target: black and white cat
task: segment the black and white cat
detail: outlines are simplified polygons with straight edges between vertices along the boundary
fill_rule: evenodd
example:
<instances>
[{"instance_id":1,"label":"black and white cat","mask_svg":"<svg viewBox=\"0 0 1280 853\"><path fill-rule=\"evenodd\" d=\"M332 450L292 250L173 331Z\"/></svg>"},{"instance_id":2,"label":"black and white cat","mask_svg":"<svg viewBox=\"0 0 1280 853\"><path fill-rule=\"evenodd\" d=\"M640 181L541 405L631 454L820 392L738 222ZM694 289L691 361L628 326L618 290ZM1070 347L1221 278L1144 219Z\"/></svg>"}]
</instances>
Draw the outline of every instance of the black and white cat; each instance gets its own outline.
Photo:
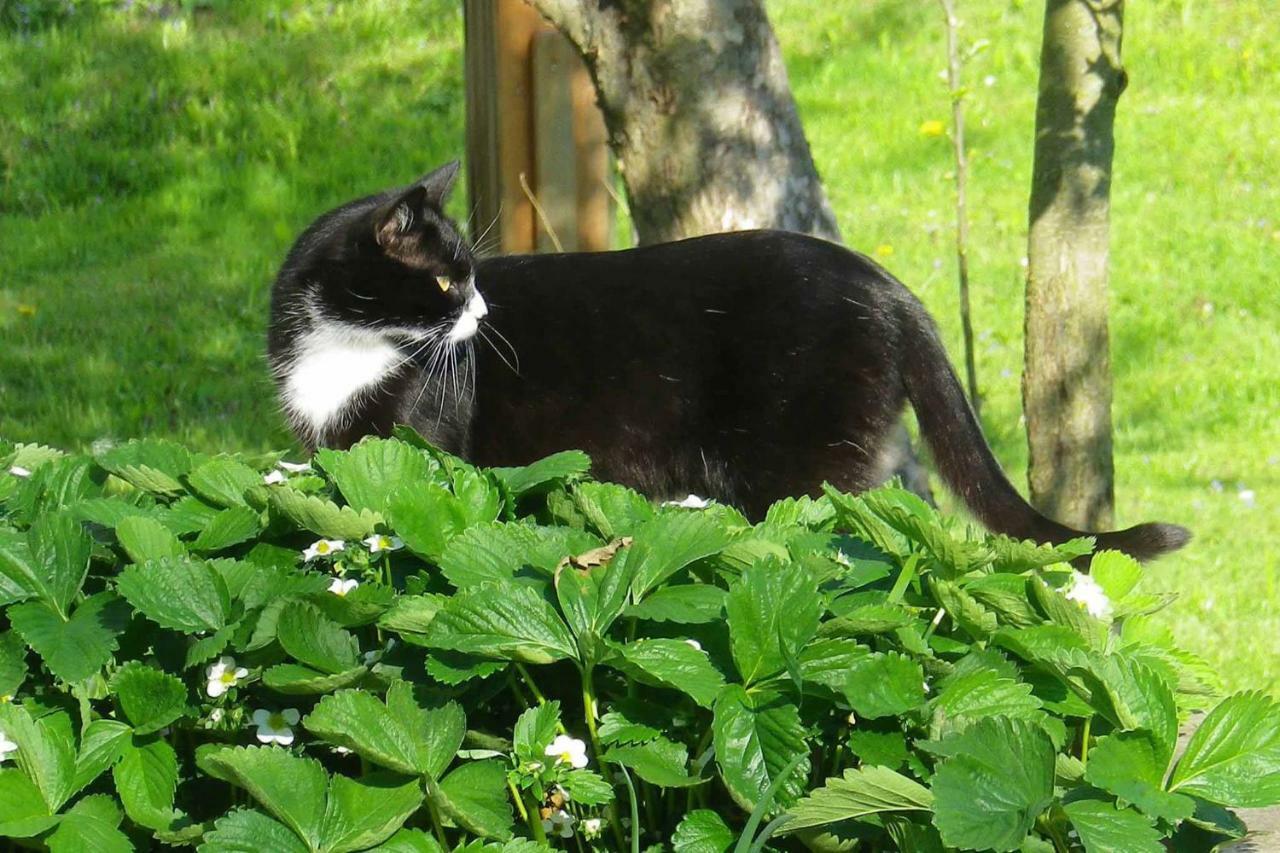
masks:
<instances>
[{"instance_id":1,"label":"black and white cat","mask_svg":"<svg viewBox=\"0 0 1280 853\"><path fill-rule=\"evenodd\" d=\"M411 185L351 202L318 218L294 244L274 286L268 350L270 362L290 425L309 448L350 445L367 434L387 435L396 423L409 423L433 442L480 465L517 465L569 447L589 453L596 477L630 485L655 498L694 493L713 496L756 517L781 496L816 493L824 480L854 493L882 482L887 472L886 439L909 401L943 479L988 529L1021 538L1054 543L1082 534L1038 514L1008 482L986 443L924 307L898 281L862 255L811 237L771 230L722 234L616 252L476 258L443 207L458 169L452 162ZM1147 524L1098 535L1099 545L1149 559L1185 545L1189 532L1175 525Z\"/></svg>"}]
</instances>

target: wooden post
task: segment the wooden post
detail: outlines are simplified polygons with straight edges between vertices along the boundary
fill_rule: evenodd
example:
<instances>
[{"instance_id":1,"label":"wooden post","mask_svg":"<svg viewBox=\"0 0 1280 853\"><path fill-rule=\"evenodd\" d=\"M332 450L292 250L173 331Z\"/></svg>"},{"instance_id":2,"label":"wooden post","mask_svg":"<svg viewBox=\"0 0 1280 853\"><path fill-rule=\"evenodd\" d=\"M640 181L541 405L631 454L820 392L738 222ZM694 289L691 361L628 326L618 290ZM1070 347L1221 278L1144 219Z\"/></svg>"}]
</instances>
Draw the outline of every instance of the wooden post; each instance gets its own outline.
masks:
<instances>
[{"instance_id":1,"label":"wooden post","mask_svg":"<svg viewBox=\"0 0 1280 853\"><path fill-rule=\"evenodd\" d=\"M467 119L467 151L469 200L475 238L489 229L481 248L510 253L555 250L552 232L565 251L607 249L611 242L613 209L606 181L612 180L605 129L587 70L571 45L524 0L465 0Z\"/></svg>"}]
</instances>

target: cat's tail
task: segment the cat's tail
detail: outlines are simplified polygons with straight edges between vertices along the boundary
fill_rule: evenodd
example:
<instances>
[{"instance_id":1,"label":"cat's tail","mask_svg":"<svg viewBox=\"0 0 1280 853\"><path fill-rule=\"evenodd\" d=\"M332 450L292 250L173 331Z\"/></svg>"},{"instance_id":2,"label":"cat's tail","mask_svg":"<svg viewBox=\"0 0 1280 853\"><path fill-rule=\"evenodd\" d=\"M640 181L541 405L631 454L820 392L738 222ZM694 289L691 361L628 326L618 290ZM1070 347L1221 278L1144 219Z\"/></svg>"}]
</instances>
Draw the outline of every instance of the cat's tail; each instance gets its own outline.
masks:
<instances>
[{"instance_id":1,"label":"cat's tail","mask_svg":"<svg viewBox=\"0 0 1280 853\"><path fill-rule=\"evenodd\" d=\"M1017 538L1057 544L1079 536L1095 536L1097 550L1112 549L1121 551L1144 562L1183 547L1191 538L1189 530L1173 524L1147 523L1114 532L1079 531L1053 521L1035 510L1013 487L995 459L946 354L933 322L913 296L900 303L900 326L904 333L901 367L908 397L916 413L921 431L945 483L989 530Z\"/></svg>"}]
</instances>

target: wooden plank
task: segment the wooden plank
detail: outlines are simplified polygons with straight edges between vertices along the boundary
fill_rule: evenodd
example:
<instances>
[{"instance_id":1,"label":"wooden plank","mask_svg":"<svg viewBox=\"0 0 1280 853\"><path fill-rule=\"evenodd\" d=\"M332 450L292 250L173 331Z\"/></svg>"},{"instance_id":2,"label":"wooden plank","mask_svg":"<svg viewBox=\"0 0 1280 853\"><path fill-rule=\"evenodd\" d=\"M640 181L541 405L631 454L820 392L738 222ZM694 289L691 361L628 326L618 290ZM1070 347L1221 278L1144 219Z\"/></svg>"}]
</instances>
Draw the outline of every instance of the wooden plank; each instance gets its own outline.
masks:
<instances>
[{"instance_id":1,"label":"wooden plank","mask_svg":"<svg viewBox=\"0 0 1280 853\"><path fill-rule=\"evenodd\" d=\"M536 227L536 246L538 251L576 251L579 245L578 224L578 184L574 133L575 127L571 77L577 57L573 46L554 29L535 33L532 46L533 134L535 154L535 173L530 184L536 196L540 215Z\"/></svg>"},{"instance_id":2,"label":"wooden plank","mask_svg":"<svg viewBox=\"0 0 1280 853\"><path fill-rule=\"evenodd\" d=\"M597 104L595 88L586 65L575 52L573 56L569 83L573 104L573 146L575 151L578 223L578 246L581 251L605 251L613 244L615 206L609 186L615 178L603 115Z\"/></svg>"}]
</instances>

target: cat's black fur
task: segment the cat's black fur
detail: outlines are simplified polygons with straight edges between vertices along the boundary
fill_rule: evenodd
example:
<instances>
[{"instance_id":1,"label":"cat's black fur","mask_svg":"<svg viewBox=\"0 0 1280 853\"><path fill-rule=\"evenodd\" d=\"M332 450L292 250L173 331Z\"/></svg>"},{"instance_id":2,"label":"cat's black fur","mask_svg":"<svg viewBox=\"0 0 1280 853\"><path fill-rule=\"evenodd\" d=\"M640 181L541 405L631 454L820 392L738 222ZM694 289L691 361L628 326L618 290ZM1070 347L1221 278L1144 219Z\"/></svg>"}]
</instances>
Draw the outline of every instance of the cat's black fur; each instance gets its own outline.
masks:
<instances>
[{"instance_id":1,"label":"cat's black fur","mask_svg":"<svg viewBox=\"0 0 1280 853\"><path fill-rule=\"evenodd\" d=\"M351 397L330 423L318 425L292 414L293 425L307 445L347 446L365 434L386 435L395 422L408 422L434 442L481 465L518 465L565 448L582 448L592 457L595 476L633 486L652 497L707 495L738 506L755 519L779 497L816 493L824 480L854 493L876 485L886 476L886 439L909 401L944 481L991 531L1051 543L1083 534L1040 515L1015 490L997 464L962 391L932 322L920 302L885 270L859 254L819 239L776 231L728 233L610 253L533 255L476 260L441 208L455 169L453 163L417 184L352 203L322 217L295 244L274 288L270 359L284 393L300 337L319 322L366 328L401 326L395 345L405 359ZM479 329L495 346L466 341L452 347L454 370L442 373L440 347L411 333L452 323L466 311L475 290L491 309ZM1145 524L1122 531L1097 534L1100 548L1116 548L1144 560L1183 546L1190 535L1177 525ZM435 278L443 274L455 283L444 294Z\"/></svg>"}]
</instances>

